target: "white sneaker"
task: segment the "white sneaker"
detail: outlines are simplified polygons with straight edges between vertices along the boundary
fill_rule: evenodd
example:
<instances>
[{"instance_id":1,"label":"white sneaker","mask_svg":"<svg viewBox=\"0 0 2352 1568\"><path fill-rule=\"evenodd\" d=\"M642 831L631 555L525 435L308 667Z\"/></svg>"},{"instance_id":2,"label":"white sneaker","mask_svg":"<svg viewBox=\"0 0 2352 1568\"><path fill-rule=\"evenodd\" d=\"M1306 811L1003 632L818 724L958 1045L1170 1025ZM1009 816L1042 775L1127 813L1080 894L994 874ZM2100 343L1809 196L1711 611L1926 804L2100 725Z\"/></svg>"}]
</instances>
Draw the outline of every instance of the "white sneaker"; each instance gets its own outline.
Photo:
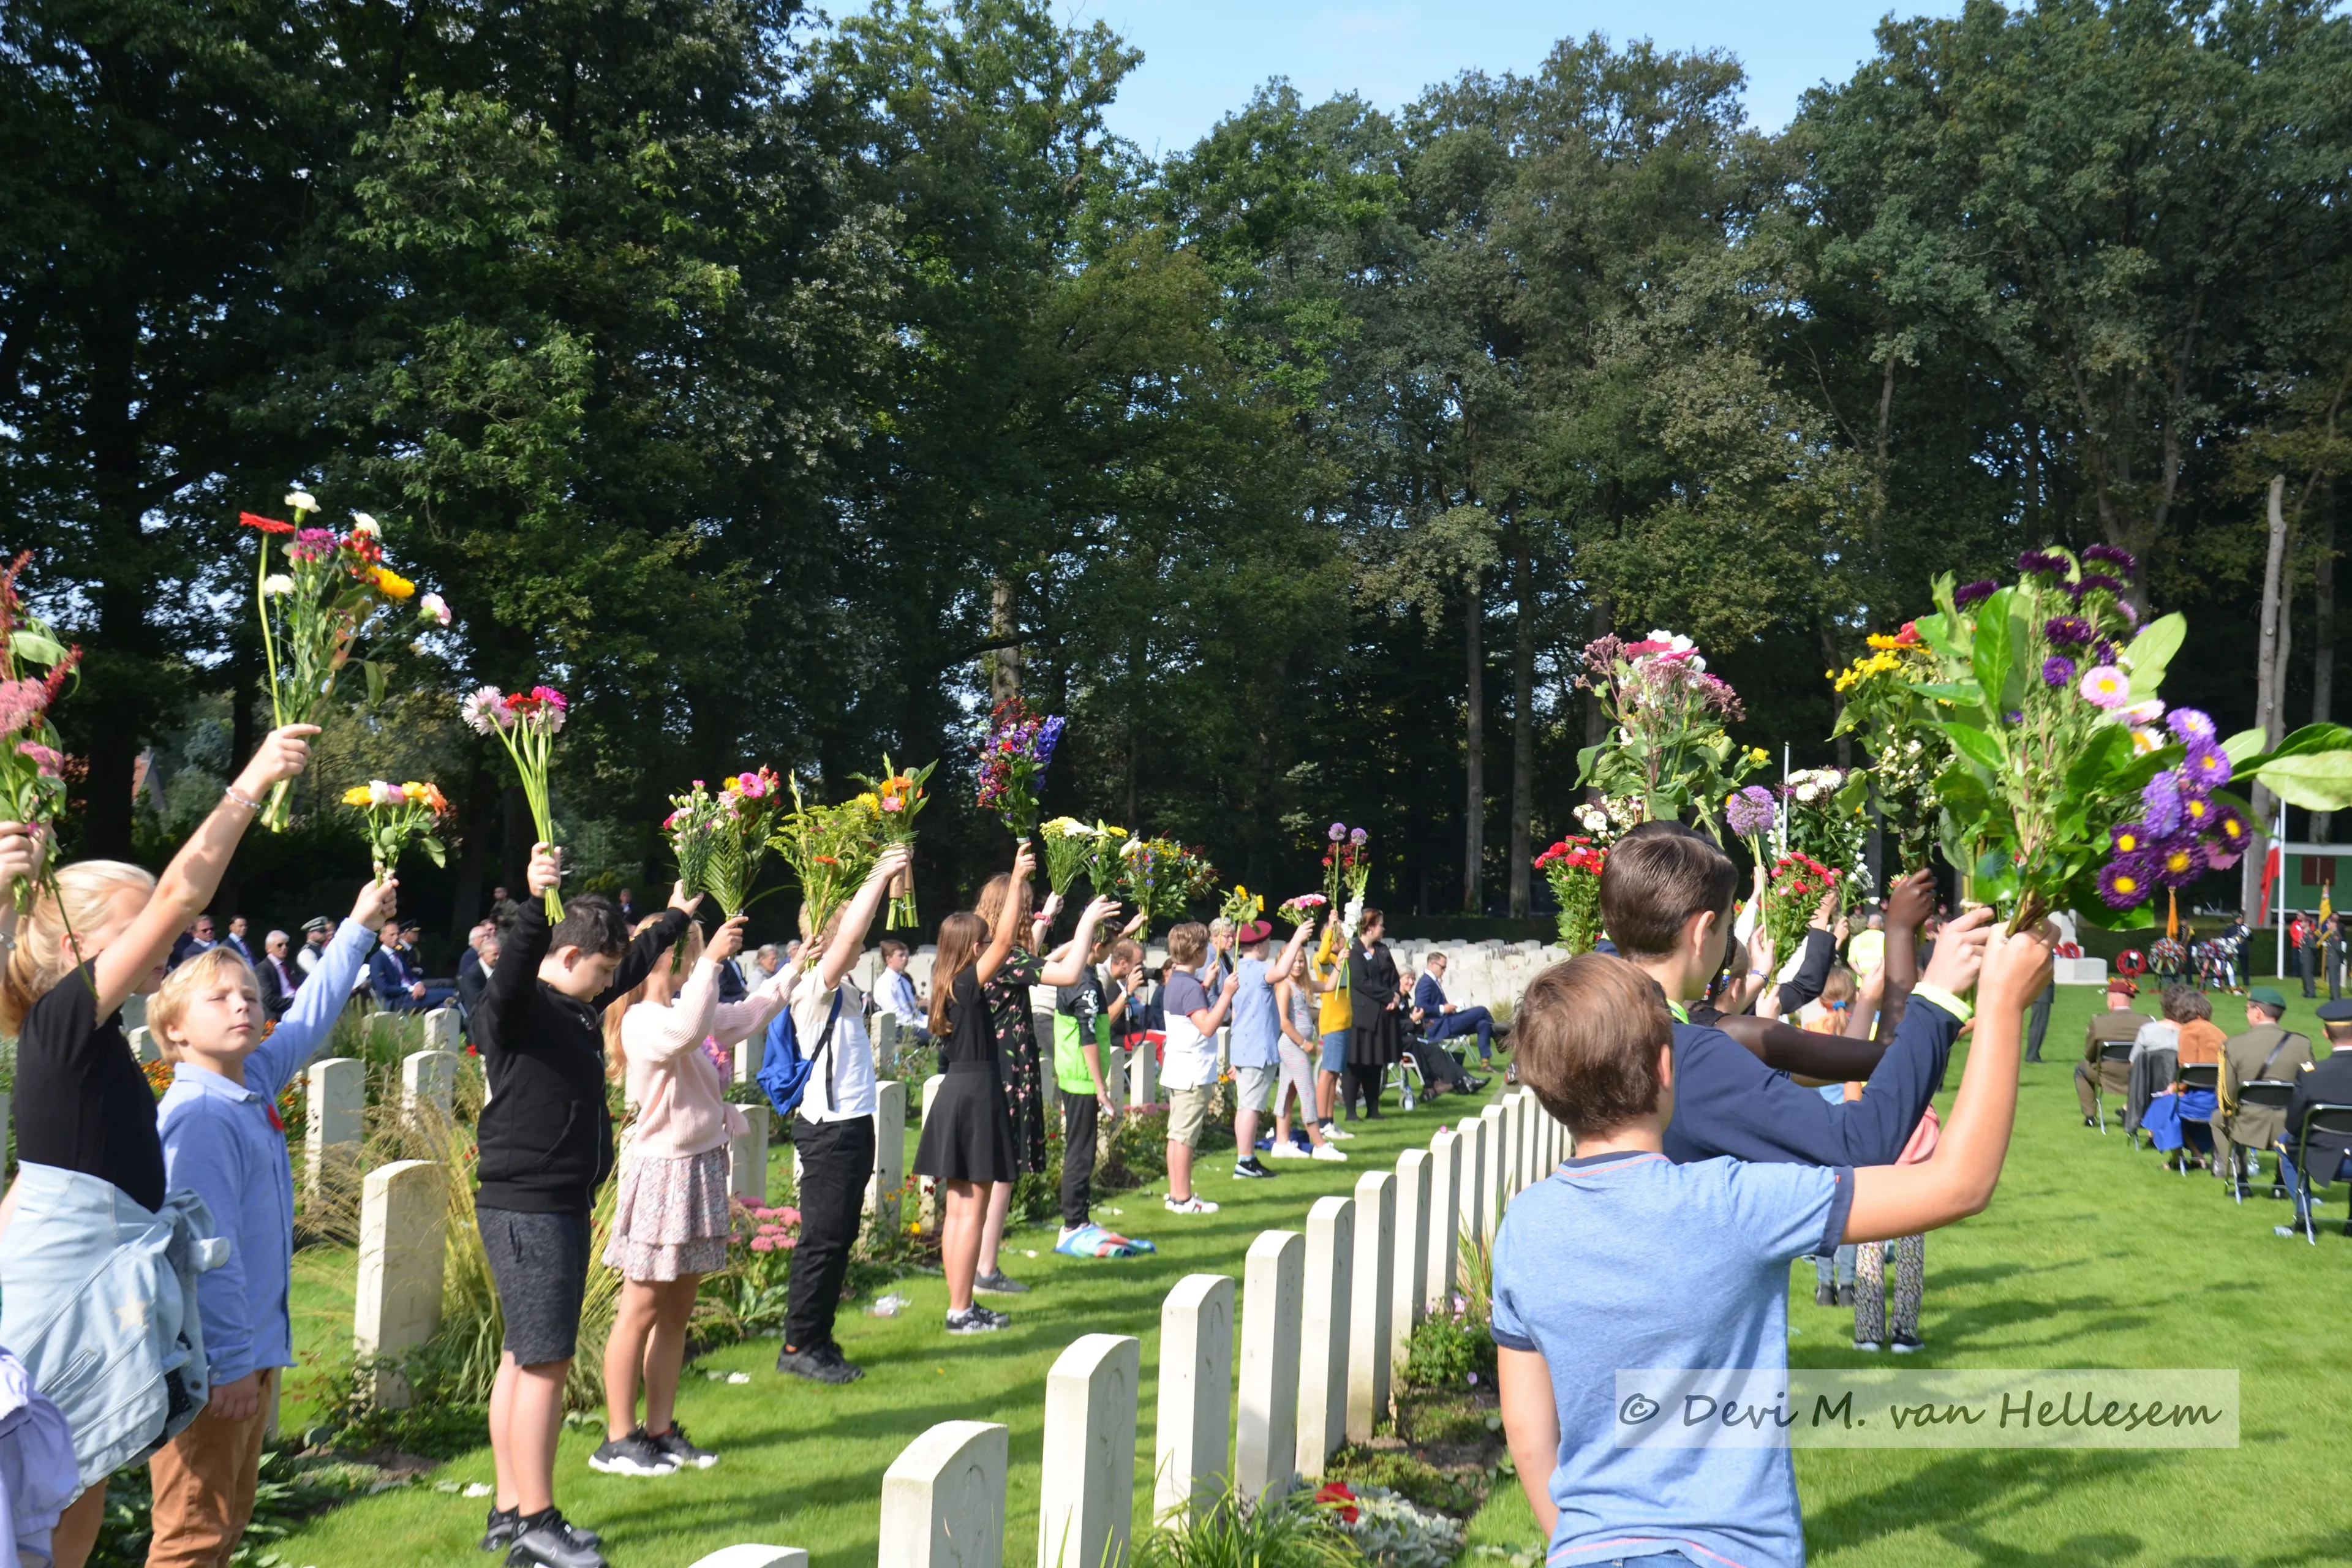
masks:
<instances>
[{"instance_id":1,"label":"white sneaker","mask_svg":"<svg viewBox=\"0 0 2352 1568\"><path fill-rule=\"evenodd\" d=\"M1163 1206L1171 1213L1191 1215L1203 1215L1217 1213L1220 1205L1201 1197L1196 1194L1189 1199L1179 1201L1171 1196L1163 1200Z\"/></svg>"},{"instance_id":2,"label":"white sneaker","mask_svg":"<svg viewBox=\"0 0 2352 1568\"><path fill-rule=\"evenodd\" d=\"M1327 1125L1323 1130L1326 1139L1333 1141L1351 1141L1356 1135L1336 1123Z\"/></svg>"},{"instance_id":3,"label":"white sneaker","mask_svg":"<svg viewBox=\"0 0 2352 1568\"><path fill-rule=\"evenodd\" d=\"M1853 1348L1859 1352L1875 1352L1881 1350L1882 1346L1878 1342L1856 1339L1853 1342Z\"/></svg>"},{"instance_id":4,"label":"white sneaker","mask_svg":"<svg viewBox=\"0 0 2352 1568\"><path fill-rule=\"evenodd\" d=\"M1308 1157L1309 1151L1301 1148L1294 1142L1284 1140L1276 1140L1263 1156L1269 1159L1297 1159Z\"/></svg>"},{"instance_id":5,"label":"white sneaker","mask_svg":"<svg viewBox=\"0 0 2352 1568\"><path fill-rule=\"evenodd\" d=\"M1339 1150L1332 1144L1327 1143L1314 1147L1311 1157L1316 1160L1335 1163L1346 1163L1349 1157L1343 1152Z\"/></svg>"}]
</instances>

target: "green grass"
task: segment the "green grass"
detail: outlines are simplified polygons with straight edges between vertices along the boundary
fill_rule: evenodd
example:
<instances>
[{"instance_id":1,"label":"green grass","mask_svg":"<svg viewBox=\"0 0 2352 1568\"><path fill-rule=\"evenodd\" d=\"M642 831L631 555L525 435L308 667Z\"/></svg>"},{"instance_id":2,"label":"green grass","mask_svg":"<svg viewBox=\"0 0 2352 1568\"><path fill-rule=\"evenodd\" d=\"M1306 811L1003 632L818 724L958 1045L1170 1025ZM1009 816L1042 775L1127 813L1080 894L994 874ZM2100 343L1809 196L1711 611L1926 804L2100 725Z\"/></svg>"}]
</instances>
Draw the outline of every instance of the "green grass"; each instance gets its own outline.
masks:
<instances>
[{"instance_id":1,"label":"green grass","mask_svg":"<svg viewBox=\"0 0 2352 1568\"><path fill-rule=\"evenodd\" d=\"M2271 1235L2291 1206L2253 1196L2241 1209L2217 1180L2162 1173L2157 1155L2082 1127L2071 1080L2094 995L2062 987L2041 1065L2025 1067L2015 1136L2000 1187L1986 1214L1929 1237L1919 1367L2233 1367L2242 1371L2242 1447L2205 1451L1800 1450L1796 1467L1811 1562L1819 1568L1900 1568L2264 1564L2264 1568L2352 1563L2352 1499L2331 1482L2347 1434L2347 1388L2336 1325L2352 1245L2339 1235L2344 1188L2335 1189L2316 1249ZM1791 1363L1813 1368L1888 1363L1851 1348L1851 1313L1814 1307L1811 1261L1791 1269ZM1471 1541L1517 1549L1533 1542L1533 1517L1516 1486L1498 1486L1475 1524ZM2290 1026L2319 1037L2308 1005L2290 987ZM2232 1031L2244 1027L2242 1005L2217 995L2216 1021Z\"/></svg>"},{"instance_id":2,"label":"green grass","mask_svg":"<svg viewBox=\"0 0 2352 1568\"><path fill-rule=\"evenodd\" d=\"M994 1336L953 1340L943 1334L944 1281L919 1275L894 1287L914 1303L897 1320L877 1320L847 1307L838 1337L868 1376L844 1389L818 1388L773 1373L774 1341L757 1341L714 1353L688 1370L679 1415L697 1441L723 1453L718 1468L647 1481L597 1476L584 1463L598 1437L586 1429L566 1430L558 1467L558 1500L570 1515L599 1531L620 1568L679 1568L724 1545L753 1541L807 1548L818 1568L869 1564L875 1560L882 1471L929 1426L950 1419L1001 1420L1010 1427L1012 1456L1004 1562L1034 1561L1045 1379L1053 1361L1081 1333L1118 1331L1143 1340L1139 1424L1139 1523L1149 1510L1160 1301L1179 1278L1198 1271L1240 1276L1247 1245L1263 1229L1302 1229L1314 1198L1348 1190L1364 1171L1392 1168L1397 1155L1455 1122L1461 1101L1449 1099L1404 1117L1391 1113L1347 1145L1350 1164L1281 1161L1276 1182L1231 1181L1228 1160L1202 1160L1198 1189L1224 1206L1215 1216L1181 1219L1161 1209L1162 1184L1098 1203L1097 1219L1160 1244L1157 1258L1084 1262L1053 1254L1054 1226L1024 1227L1007 1238L1004 1267L1034 1293L994 1302L1013 1314L1013 1327ZM478 1567L488 1560L475 1548L487 1503L436 1491L428 1485L384 1492L321 1516L283 1548L287 1563L328 1568L400 1563ZM435 1481L488 1481L492 1466L486 1447L444 1466ZM792 1152L780 1145L772 1163L772 1192L782 1193ZM732 1385L695 1375L703 1371L750 1373L751 1385ZM305 1300L328 1301L297 1282L298 1343ZM341 1334L348 1336L349 1284L344 1278Z\"/></svg>"}]
</instances>

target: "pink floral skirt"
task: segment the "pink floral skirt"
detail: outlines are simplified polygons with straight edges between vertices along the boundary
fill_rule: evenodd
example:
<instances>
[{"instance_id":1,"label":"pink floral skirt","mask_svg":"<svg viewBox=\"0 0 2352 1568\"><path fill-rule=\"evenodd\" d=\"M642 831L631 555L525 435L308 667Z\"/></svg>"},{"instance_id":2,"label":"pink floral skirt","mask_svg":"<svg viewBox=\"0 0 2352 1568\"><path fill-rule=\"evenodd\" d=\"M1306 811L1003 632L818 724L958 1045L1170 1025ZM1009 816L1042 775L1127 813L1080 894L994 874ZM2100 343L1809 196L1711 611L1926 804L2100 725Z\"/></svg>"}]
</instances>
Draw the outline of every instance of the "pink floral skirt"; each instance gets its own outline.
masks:
<instances>
[{"instance_id":1,"label":"pink floral skirt","mask_svg":"<svg viewBox=\"0 0 2352 1568\"><path fill-rule=\"evenodd\" d=\"M713 1272L726 1262L730 1227L728 1147L723 1146L682 1159L631 1155L622 1162L613 1226L602 1261L632 1281L667 1283L684 1275Z\"/></svg>"}]
</instances>

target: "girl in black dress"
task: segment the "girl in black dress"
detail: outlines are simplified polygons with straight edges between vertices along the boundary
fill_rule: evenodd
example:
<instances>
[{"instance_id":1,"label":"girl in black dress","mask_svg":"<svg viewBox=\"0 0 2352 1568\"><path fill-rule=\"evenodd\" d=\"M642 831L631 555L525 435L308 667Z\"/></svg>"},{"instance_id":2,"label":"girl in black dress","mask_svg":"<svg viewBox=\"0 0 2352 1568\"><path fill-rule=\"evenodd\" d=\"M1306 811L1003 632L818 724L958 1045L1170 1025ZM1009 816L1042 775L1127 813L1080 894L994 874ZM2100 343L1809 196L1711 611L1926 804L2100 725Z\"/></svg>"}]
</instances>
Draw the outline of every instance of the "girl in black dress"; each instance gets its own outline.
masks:
<instances>
[{"instance_id":1,"label":"girl in black dress","mask_svg":"<svg viewBox=\"0 0 2352 1568\"><path fill-rule=\"evenodd\" d=\"M1356 1120L1354 1103L1360 1097L1366 1107L1366 1119L1380 1119L1380 1096L1387 1069L1402 1058L1402 1039L1399 973L1391 954L1383 942L1384 920L1381 910L1367 908L1360 917L1358 939L1349 949L1349 987L1353 1010L1353 1032L1348 1057L1349 1079L1348 1121Z\"/></svg>"}]
</instances>

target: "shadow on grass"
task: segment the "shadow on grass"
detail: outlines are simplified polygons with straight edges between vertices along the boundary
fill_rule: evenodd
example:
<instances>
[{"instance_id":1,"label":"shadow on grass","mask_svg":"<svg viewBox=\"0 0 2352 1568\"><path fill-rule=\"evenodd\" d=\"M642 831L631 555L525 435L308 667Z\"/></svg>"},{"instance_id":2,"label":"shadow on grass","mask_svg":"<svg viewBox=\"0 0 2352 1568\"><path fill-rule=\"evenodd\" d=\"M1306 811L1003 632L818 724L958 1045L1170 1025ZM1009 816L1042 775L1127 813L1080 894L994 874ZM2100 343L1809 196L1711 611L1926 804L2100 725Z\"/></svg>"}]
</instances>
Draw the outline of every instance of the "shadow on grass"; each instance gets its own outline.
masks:
<instances>
[{"instance_id":1,"label":"shadow on grass","mask_svg":"<svg viewBox=\"0 0 2352 1568\"><path fill-rule=\"evenodd\" d=\"M2069 1452L2037 1449L1955 1453L1872 1490L1808 1512L1805 1528L1809 1551L1824 1554L1852 1550L1864 1562L1880 1560L1872 1547L1885 1538L1926 1529L1966 1552L1968 1561L1992 1568L2023 1568L2124 1562L2138 1557L2146 1544L2139 1537L2120 1531L2084 1533L2027 1551L1988 1537L1986 1528L2085 1486L2137 1480L2170 1456L2141 1452Z\"/></svg>"}]
</instances>

